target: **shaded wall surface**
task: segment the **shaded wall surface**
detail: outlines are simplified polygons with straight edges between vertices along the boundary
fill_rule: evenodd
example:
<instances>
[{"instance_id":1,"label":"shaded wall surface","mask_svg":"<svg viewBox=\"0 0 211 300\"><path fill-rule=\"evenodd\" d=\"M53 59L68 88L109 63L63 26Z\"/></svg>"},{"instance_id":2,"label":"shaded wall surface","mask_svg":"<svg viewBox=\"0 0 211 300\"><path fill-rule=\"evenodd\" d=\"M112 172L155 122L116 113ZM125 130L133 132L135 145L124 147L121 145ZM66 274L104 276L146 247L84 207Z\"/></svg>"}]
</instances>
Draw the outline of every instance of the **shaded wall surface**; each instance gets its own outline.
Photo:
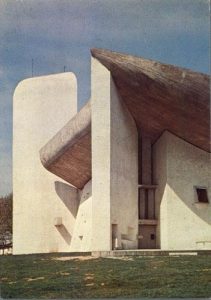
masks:
<instances>
[{"instance_id":1,"label":"shaded wall surface","mask_svg":"<svg viewBox=\"0 0 211 300\"><path fill-rule=\"evenodd\" d=\"M123 249L137 249L138 221L138 145L138 135L136 126L134 120L121 99L115 85L111 80L111 91L112 95L111 112L111 201L111 223L116 225L115 233L113 231L113 238L117 237L117 247Z\"/></svg>"},{"instance_id":2,"label":"shaded wall surface","mask_svg":"<svg viewBox=\"0 0 211 300\"><path fill-rule=\"evenodd\" d=\"M156 200L158 208L160 204L159 222L160 226L160 245L161 249L166 249L170 250L177 249L211 249L211 201L210 172L211 168L210 159L210 154L180 139L168 132L165 132L153 147L155 164L154 169L155 180L159 185L156 194ZM208 193L209 203L199 203L195 187L202 187L206 187Z\"/></svg>"},{"instance_id":3,"label":"shaded wall surface","mask_svg":"<svg viewBox=\"0 0 211 300\"><path fill-rule=\"evenodd\" d=\"M92 183L93 219L92 224L93 236L92 251L109 251L112 247L112 225L115 225L115 234L118 241L116 247L133 248L137 245L138 215L138 206L137 202L138 196L138 146L137 129L132 117L125 107L119 95L111 76L110 72L100 63L96 59L92 59Z\"/></svg>"},{"instance_id":4,"label":"shaded wall surface","mask_svg":"<svg viewBox=\"0 0 211 300\"><path fill-rule=\"evenodd\" d=\"M82 252L91 251L92 249L92 181L90 180L84 187L82 191L80 191L79 196L79 205L75 224L73 230L73 235L70 247L70 251L75 252Z\"/></svg>"}]
</instances>

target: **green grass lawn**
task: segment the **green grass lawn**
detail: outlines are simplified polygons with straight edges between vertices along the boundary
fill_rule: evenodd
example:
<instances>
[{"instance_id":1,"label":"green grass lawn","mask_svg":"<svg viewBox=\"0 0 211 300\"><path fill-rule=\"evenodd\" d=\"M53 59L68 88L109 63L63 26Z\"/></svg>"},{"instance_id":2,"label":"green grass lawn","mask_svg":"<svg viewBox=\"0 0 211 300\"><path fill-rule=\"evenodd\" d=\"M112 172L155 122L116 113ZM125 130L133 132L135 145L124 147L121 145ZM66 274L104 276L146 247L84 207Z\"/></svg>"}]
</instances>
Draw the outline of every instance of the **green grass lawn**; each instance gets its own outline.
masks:
<instances>
[{"instance_id":1,"label":"green grass lawn","mask_svg":"<svg viewBox=\"0 0 211 300\"><path fill-rule=\"evenodd\" d=\"M1 298L46 298L50 299L57 298L85 298L148 297L177 297L181 298L206 297L211 297L211 256L206 255L202 256L158 257L130 257L122 259L102 258L81 260L76 258L68 260L69 254L48 254L42 255L0 256ZM67 260L58 260L54 258L63 258Z\"/></svg>"}]
</instances>

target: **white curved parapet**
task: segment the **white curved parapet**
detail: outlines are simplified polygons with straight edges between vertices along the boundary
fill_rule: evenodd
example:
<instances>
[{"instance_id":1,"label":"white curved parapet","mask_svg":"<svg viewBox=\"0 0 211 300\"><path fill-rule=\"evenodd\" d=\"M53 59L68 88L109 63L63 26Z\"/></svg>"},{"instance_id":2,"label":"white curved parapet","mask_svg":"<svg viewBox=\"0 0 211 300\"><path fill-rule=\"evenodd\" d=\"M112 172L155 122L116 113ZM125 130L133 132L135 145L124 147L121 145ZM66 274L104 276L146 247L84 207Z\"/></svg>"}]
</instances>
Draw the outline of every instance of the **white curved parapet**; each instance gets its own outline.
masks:
<instances>
[{"instance_id":1,"label":"white curved parapet","mask_svg":"<svg viewBox=\"0 0 211 300\"><path fill-rule=\"evenodd\" d=\"M14 198L13 221L13 254L62 251L66 251L70 248L54 227L54 218L58 216L59 211L62 215L64 224L69 228L74 223L75 219L64 205L55 191L54 182L61 179L45 170L40 161L39 151L41 147L53 137L77 112L77 83L74 73L64 73L38 77L27 79L20 82L14 92L13 113L13 190ZM66 191L74 200L77 196L77 191L71 190Z\"/></svg>"}]
</instances>

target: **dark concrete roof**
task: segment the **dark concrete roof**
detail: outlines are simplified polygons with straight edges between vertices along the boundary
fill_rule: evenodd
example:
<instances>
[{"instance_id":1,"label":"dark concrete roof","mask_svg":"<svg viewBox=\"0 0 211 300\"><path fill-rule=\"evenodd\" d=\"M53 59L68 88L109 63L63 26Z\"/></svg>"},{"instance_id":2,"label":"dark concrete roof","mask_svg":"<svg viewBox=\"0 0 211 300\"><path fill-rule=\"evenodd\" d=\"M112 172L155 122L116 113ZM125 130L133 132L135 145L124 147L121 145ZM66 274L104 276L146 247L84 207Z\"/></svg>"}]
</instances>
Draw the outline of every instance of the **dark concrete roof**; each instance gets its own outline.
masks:
<instances>
[{"instance_id":1,"label":"dark concrete roof","mask_svg":"<svg viewBox=\"0 0 211 300\"><path fill-rule=\"evenodd\" d=\"M134 119L140 132L151 137L153 144L165 130L169 131L188 142L206 151L210 152L210 125L209 76L205 74L194 72L190 70L160 63L158 62L141 58L100 49L91 49L92 56L99 60L104 66L110 70L114 81L121 97ZM91 179L91 113L90 102L88 102L77 115L64 126L40 151L41 161L45 168L80 189Z\"/></svg>"},{"instance_id":2,"label":"dark concrete roof","mask_svg":"<svg viewBox=\"0 0 211 300\"><path fill-rule=\"evenodd\" d=\"M91 52L93 57L100 61L104 66L110 70L119 93L135 120L138 127L144 133L150 136L153 143L161 135L163 131L167 130L190 143L206 151L210 151L210 77L205 74L194 72L190 70L154 61L101 49L92 49Z\"/></svg>"},{"instance_id":3,"label":"dark concrete roof","mask_svg":"<svg viewBox=\"0 0 211 300\"><path fill-rule=\"evenodd\" d=\"M91 109L90 100L74 118L69 121L44 147L40 150L40 158L43 165L46 169L70 183L80 189L90 180L91 176Z\"/></svg>"}]
</instances>

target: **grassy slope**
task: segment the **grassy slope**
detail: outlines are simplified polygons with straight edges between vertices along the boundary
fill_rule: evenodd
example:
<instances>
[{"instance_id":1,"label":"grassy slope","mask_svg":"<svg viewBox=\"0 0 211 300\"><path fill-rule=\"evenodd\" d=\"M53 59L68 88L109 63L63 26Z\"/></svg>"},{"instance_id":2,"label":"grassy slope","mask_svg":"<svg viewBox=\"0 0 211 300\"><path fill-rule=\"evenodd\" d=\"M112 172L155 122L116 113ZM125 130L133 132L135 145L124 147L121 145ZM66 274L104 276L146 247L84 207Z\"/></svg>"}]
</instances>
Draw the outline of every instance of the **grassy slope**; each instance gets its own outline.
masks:
<instances>
[{"instance_id":1,"label":"grassy slope","mask_svg":"<svg viewBox=\"0 0 211 300\"><path fill-rule=\"evenodd\" d=\"M104 258L82 261L76 260L60 261L51 259L56 256L66 256L64 255L51 255L4 256L0 256L1 298L72 298L135 297L187 297L191 298L196 297L211 297L211 256L194 256L172 257L135 257L130 260L124 260Z\"/></svg>"}]
</instances>

